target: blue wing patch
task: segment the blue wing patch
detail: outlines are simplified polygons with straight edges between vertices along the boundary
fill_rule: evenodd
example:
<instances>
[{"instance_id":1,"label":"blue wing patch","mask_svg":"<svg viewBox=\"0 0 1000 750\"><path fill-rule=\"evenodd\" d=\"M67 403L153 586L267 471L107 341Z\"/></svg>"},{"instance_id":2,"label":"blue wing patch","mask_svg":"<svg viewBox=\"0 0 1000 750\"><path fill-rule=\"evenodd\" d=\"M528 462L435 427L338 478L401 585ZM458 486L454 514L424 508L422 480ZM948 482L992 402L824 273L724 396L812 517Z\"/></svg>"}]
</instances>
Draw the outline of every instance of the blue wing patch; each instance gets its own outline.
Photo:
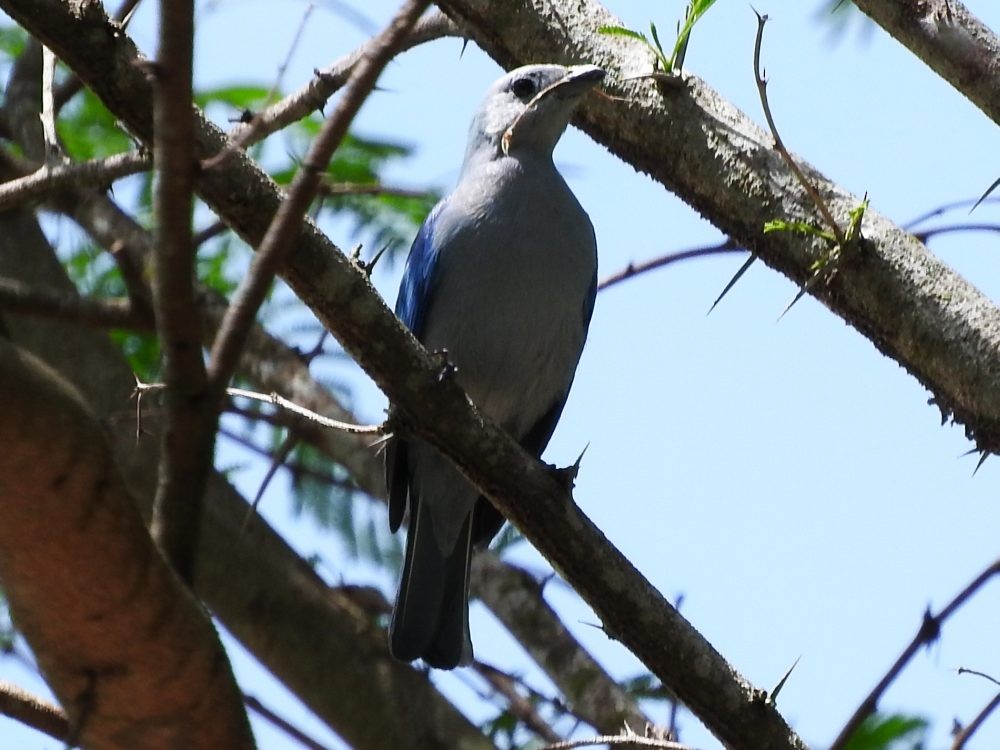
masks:
<instances>
[{"instance_id":1,"label":"blue wing patch","mask_svg":"<svg viewBox=\"0 0 1000 750\"><path fill-rule=\"evenodd\" d=\"M428 307L436 276L438 250L433 241L433 235L435 223L445 204L446 199L436 204L419 229L410 250L395 307L396 314L417 338L421 337Z\"/></svg>"}]
</instances>

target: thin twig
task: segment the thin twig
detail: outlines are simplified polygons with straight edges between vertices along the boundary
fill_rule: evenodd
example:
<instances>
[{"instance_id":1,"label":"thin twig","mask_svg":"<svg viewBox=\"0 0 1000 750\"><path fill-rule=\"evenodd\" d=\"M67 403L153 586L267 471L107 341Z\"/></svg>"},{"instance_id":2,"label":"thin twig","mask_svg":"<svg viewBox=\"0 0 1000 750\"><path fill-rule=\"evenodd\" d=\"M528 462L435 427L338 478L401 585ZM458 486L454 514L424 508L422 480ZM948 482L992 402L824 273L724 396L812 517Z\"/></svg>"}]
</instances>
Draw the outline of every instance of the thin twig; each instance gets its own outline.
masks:
<instances>
[{"instance_id":1,"label":"thin twig","mask_svg":"<svg viewBox=\"0 0 1000 750\"><path fill-rule=\"evenodd\" d=\"M334 182L324 179L318 188L318 192L325 196L358 195L382 195L405 198L426 199L432 194L427 190L405 188L380 184L368 184L349 182Z\"/></svg>"},{"instance_id":2,"label":"thin twig","mask_svg":"<svg viewBox=\"0 0 1000 750\"><path fill-rule=\"evenodd\" d=\"M976 670L961 667L957 669L957 675L967 674L971 674L987 680L1000 687L1000 680L989 674Z\"/></svg>"},{"instance_id":3,"label":"thin twig","mask_svg":"<svg viewBox=\"0 0 1000 750\"><path fill-rule=\"evenodd\" d=\"M277 393L265 394L234 387L226 387L223 392L228 396L240 398L245 398L274 405L314 422L324 427L352 434L375 435L385 434L386 425L358 425L334 420L295 404ZM163 391L169 389L166 383L144 383L137 381L135 389L137 393L143 393Z\"/></svg>"},{"instance_id":4,"label":"thin twig","mask_svg":"<svg viewBox=\"0 0 1000 750\"><path fill-rule=\"evenodd\" d=\"M307 735L301 730L273 711L256 698L248 694L244 694L244 702L247 707L310 750L329 750L328 746L322 744Z\"/></svg>"},{"instance_id":5,"label":"thin twig","mask_svg":"<svg viewBox=\"0 0 1000 750\"><path fill-rule=\"evenodd\" d=\"M991 578L1000 573L1000 560L996 560L983 571L945 606L938 615L932 615L929 609L925 614L917 633L891 667L855 711L831 745L829 750L842 750L866 717L875 711L883 694L921 647L932 642L938 638L942 624Z\"/></svg>"},{"instance_id":6,"label":"thin twig","mask_svg":"<svg viewBox=\"0 0 1000 750\"><path fill-rule=\"evenodd\" d=\"M694 258L743 251L731 238L723 242L684 250L666 254L637 264L631 262L624 268L612 274L599 282L596 290L601 291L641 274L675 263Z\"/></svg>"},{"instance_id":7,"label":"thin twig","mask_svg":"<svg viewBox=\"0 0 1000 750\"><path fill-rule=\"evenodd\" d=\"M509 711L529 729L545 742L554 743L561 741L561 737L543 718L532 703L517 690L517 681L510 675L492 666L475 660L472 666L476 672L490 687L494 691L502 696L506 700Z\"/></svg>"},{"instance_id":8,"label":"thin twig","mask_svg":"<svg viewBox=\"0 0 1000 750\"><path fill-rule=\"evenodd\" d=\"M231 145L237 148L245 148L262 140L269 135L318 110L322 110L329 99L346 84L356 65L374 48L375 40L370 40L358 49L340 58L325 69L317 72L315 77L304 87L263 110L248 123L239 123L230 132ZM434 12L417 22L402 43L401 51L447 36L459 36L460 32L457 25L441 12ZM225 155L221 153L216 159Z\"/></svg>"},{"instance_id":9,"label":"thin twig","mask_svg":"<svg viewBox=\"0 0 1000 750\"><path fill-rule=\"evenodd\" d=\"M247 275L233 296L230 307L221 324L212 350L209 371L214 388L221 389L227 384L236 367L247 336L274 277L294 243L294 238L299 232L302 218L316 194L317 188L333 153L340 144L356 114L373 88L382 70L399 49L405 36L428 4L428 0L408 0L405 6L376 40L352 74L350 82L336 109L313 143L259 246Z\"/></svg>"},{"instance_id":10,"label":"thin twig","mask_svg":"<svg viewBox=\"0 0 1000 750\"><path fill-rule=\"evenodd\" d=\"M764 27L768 17L759 13L754 9L758 22L753 61L755 79L766 120L777 150L830 228L840 246L844 248L845 240L843 232L833 217L826 203L803 173L784 145L779 135L769 107L766 90L767 81L760 66L760 57Z\"/></svg>"},{"instance_id":11,"label":"thin twig","mask_svg":"<svg viewBox=\"0 0 1000 750\"><path fill-rule=\"evenodd\" d=\"M21 687L5 681L0 681L0 714L8 717L62 742L67 740L70 729L68 719L60 708L26 691Z\"/></svg>"},{"instance_id":12,"label":"thin twig","mask_svg":"<svg viewBox=\"0 0 1000 750\"><path fill-rule=\"evenodd\" d=\"M257 513L259 505L268 486L280 468L284 466L291 452L300 441L299 437L292 432L288 431L277 449L272 453L270 464L248 508L241 529L245 532L251 520Z\"/></svg>"},{"instance_id":13,"label":"thin twig","mask_svg":"<svg viewBox=\"0 0 1000 750\"><path fill-rule=\"evenodd\" d=\"M563 741L543 746L540 750L572 750L577 748L601 745L657 748L661 750L694 750L691 746L672 741L649 737L645 737L631 733L626 733L621 735L609 736L601 736L584 739Z\"/></svg>"},{"instance_id":14,"label":"thin twig","mask_svg":"<svg viewBox=\"0 0 1000 750\"><path fill-rule=\"evenodd\" d=\"M359 489L358 485L352 481L338 478L329 473L296 461L285 461L280 465L294 478L307 477L312 480L333 488L353 492ZM264 458L271 459L274 455L272 451L257 444L231 430L220 428L219 434L246 449ZM253 417L248 414L244 414L248 419Z\"/></svg>"},{"instance_id":15,"label":"thin twig","mask_svg":"<svg viewBox=\"0 0 1000 750\"><path fill-rule=\"evenodd\" d=\"M950 750L961 750L965 747L967 743L978 730L989 716L1000 707L1000 693L997 693L989 703L974 717L972 721L956 734Z\"/></svg>"}]
</instances>

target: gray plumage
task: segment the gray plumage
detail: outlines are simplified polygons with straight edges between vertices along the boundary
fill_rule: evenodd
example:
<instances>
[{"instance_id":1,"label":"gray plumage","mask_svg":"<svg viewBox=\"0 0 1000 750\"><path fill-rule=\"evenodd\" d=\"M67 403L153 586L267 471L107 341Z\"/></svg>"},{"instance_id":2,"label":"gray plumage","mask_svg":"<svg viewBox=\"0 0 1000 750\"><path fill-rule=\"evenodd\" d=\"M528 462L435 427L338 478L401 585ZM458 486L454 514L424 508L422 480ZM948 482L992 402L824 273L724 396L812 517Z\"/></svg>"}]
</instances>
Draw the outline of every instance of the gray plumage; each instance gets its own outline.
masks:
<instances>
[{"instance_id":1,"label":"gray plumage","mask_svg":"<svg viewBox=\"0 0 1000 750\"><path fill-rule=\"evenodd\" d=\"M397 313L429 350L447 350L459 381L477 406L538 457L551 436L566 400L589 326L596 286L596 242L590 220L554 166L551 154L581 96L604 77L595 66L531 65L509 72L490 88L474 118L457 187L429 214L411 249L396 306ZM472 659L468 620L468 574L472 548L487 543L503 524L503 519L438 451L419 439L396 439L387 447L386 466L390 500L390 525L395 532L408 508L410 519L403 573L390 628L390 650L402 660L423 659L428 665L449 669Z\"/></svg>"}]
</instances>

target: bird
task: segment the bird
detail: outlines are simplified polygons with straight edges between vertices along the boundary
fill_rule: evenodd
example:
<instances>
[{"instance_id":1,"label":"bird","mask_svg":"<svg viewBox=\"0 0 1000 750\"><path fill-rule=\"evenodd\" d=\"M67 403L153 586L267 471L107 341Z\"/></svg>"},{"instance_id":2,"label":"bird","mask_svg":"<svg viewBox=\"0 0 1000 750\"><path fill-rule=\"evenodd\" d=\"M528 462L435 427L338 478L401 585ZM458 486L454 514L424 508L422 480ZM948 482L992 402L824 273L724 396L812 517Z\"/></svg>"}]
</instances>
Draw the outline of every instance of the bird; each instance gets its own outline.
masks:
<instances>
[{"instance_id":1,"label":"bird","mask_svg":"<svg viewBox=\"0 0 1000 750\"><path fill-rule=\"evenodd\" d=\"M597 245L591 221L553 163L553 151L580 100L604 78L605 72L595 65L533 64L510 71L489 88L472 121L456 188L433 208L418 231L407 258L395 308L397 315L429 351L445 351L455 377L475 405L538 459L549 442L568 396L593 314L597 280ZM408 510L408 527L402 572L389 629L389 651L396 659L446 670L470 663L473 653L468 618L469 575L472 550L489 544L506 520L436 448L416 437L393 436L384 451L391 531L398 531Z\"/></svg>"}]
</instances>

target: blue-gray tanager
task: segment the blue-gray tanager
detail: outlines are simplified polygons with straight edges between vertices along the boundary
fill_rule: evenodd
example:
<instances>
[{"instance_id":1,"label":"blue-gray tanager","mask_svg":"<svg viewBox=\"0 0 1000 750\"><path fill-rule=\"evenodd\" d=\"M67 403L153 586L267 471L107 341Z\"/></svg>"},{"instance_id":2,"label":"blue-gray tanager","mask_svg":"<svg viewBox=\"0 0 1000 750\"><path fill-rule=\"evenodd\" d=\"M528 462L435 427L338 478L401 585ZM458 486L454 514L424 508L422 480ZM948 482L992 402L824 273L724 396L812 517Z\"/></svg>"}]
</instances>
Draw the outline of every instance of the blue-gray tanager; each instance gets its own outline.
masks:
<instances>
[{"instance_id":1,"label":"blue-gray tanager","mask_svg":"<svg viewBox=\"0 0 1000 750\"><path fill-rule=\"evenodd\" d=\"M553 164L552 153L581 97L605 76L596 66L529 65L508 73L491 87L473 119L457 188L435 206L418 232L408 258L395 312L429 350L446 350L459 382L477 406L537 458L547 445L567 398L590 322L595 299L597 263L595 236L591 221ZM472 659L468 619L469 565L473 546L487 544L505 520L444 456L421 439L395 437L386 449L386 464L391 530L397 531L409 507L409 526L403 570L390 628L390 650L396 658L409 661L421 658L429 665L447 670Z\"/></svg>"}]
</instances>

